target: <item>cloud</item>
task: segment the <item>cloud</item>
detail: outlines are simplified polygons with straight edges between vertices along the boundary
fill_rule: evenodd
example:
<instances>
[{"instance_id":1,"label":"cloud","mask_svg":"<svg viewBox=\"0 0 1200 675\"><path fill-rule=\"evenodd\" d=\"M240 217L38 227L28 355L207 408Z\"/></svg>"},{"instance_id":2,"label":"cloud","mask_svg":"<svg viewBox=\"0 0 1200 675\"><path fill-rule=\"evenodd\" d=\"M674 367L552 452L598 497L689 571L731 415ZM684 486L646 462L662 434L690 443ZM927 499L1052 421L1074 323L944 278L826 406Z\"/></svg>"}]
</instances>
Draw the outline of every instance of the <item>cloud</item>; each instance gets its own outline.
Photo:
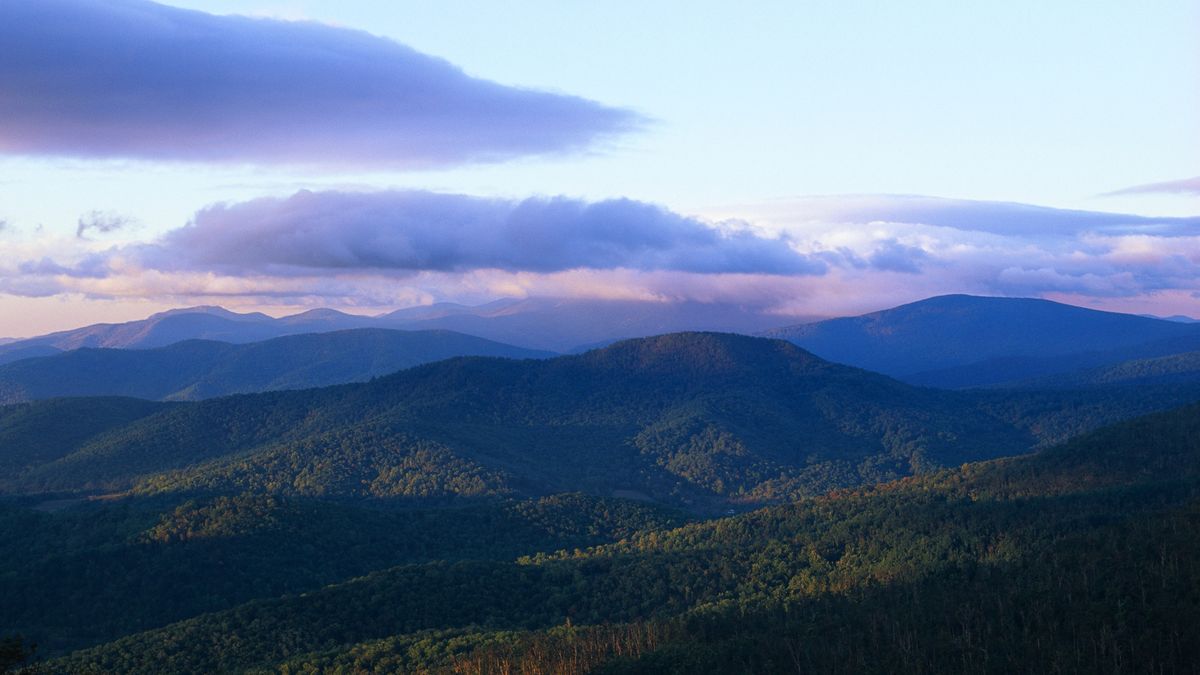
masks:
<instances>
[{"instance_id":1,"label":"cloud","mask_svg":"<svg viewBox=\"0 0 1200 675\"><path fill-rule=\"evenodd\" d=\"M1085 232L1183 234L1200 233L1200 217L1156 217L1093 211L1062 209L1018 203L970 200L908 195L845 195L809 197L786 201L759 208L769 217L772 212L792 227L803 228L813 225L891 223L924 225L1008 236L1074 236Z\"/></svg>"},{"instance_id":2,"label":"cloud","mask_svg":"<svg viewBox=\"0 0 1200 675\"><path fill-rule=\"evenodd\" d=\"M873 267L880 270L900 272L910 274L918 274L921 270L921 265L929 259L929 255L921 248L912 246L907 246L894 239L890 239L880 243L878 248L870 255L869 262Z\"/></svg>"},{"instance_id":3,"label":"cloud","mask_svg":"<svg viewBox=\"0 0 1200 675\"><path fill-rule=\"evenodd\" d=\"M481 269L543 273L577 269L675 270L700 274L751 273L774 275L823 274L826 263L794 251L786 238L765 237L742 226L715 227L651 204L624 199L590 202L560 197L515 201L419 191L387 191L364 193L303 191L285 199L267 198L230 205L216 205L200 211L189 225L166 234L158 243L128 251L144 266L156 269L201 269L237 276L260 274L292 276L326 272L462 272Z\"/></svg>"},{"instance_id":4,"label":"cloud","mask_svg":"<svg viewBox=\"0 0 1200 675\"><path fill-rule=\"evenodd\" d=\"M579 150L644 123L637 114L576 97L508 86L468 76L452 64L368 33L307 22L213 15L136 0L6 0L0 3L0 43L5 47L0 72L0 154L361 167L414 168Z\"/></svg>"},{"instance_id":5,"label":"cloud","mask_svg":"<svg viewBox=\"0 0 1200 675\"><path fill-rule=\"evenodd\" d=\"M103 234L114 232L137 224L134 219L112 212L93 210L81 216L77 221L76 238L84 238L87 232L92 231Z\"/></svg>"},{"instance_id":6,"label":"cloud","mask_svg":"<svg viewBox=\"0 0 1200 675\"><path fill-rule=\"evenodd\" d=\"M1170 181L1142 184L1133 186L1102 194L1101 196L1116 196L1136 194L1159 193L1192 194L1200 195L1200 176L1192 178Z\"/></svg>"},{"instance_id":7,"label":"cloud","mask_svg":"<svg viewBox=\"0 0 1200 675\"><path fill-rule=\"evenodd\" d=\"M500 297L551 296L735 303L781 314L823 315L865 312L944 293L1045 297L1109 310L1200 315L1200 231L1189 235L1179 222L1170 228L1059 228L1050 234L1020 231L1003 233L908 221L910 213L875 220L873 212L857 219L815 220L811 209L773 204L744 210L740 219L712 213L702 220L631 199L588 202L563 197L510 200L416 191L351 192L327 191L213 206L197 211L191 222L154 240L116 245L85 238L15 237L0 238L0 293L34 296L68 295L87 298L150 299L177 304L217 304L388 309L428 301L484 302ZM1089 222L1105 222L1098 213Z\"/></svg>"}]
</instances>

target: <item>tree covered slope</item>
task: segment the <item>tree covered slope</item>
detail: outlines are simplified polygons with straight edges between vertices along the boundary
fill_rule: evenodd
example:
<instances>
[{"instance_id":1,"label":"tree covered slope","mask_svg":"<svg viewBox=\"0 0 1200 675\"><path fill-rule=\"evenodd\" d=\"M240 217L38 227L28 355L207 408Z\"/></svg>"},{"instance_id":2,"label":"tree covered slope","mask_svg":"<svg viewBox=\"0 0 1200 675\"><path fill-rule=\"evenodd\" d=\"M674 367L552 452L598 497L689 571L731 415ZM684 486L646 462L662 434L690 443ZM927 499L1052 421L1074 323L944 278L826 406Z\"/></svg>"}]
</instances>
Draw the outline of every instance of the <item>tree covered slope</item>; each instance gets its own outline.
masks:
<instances>
[{"instance_id":1,"label":"tree covered slope","mask_svg":"<svg viewBox=\"0 0 1200 675\"><path fill-rule=\"evenodd\" d=\"M458 561L399 566L302 595L259 600L86 650L49 664L61 672L387 672L677 672L1191 672L1200 657L1200 563L1200 406L1191 406L1106 428L1033 456L987 462L666 530L643 531L592 549L504 561Z\"/></svg>"},{"instance_id":2,"label":"tree covered slope","mask_svg":"<svg viewBox=\"0 0 1200 675\"><path fill-rule=\"evenodd\" d=\"M628 341L581 355L541 361L464 358L424 365L366 383L311 390L236 396L171 406L126 425L81 439L74 448L23 466L0 484L9 491L136 490L143 492L224 492L249 489L294 495L393 498L544 494L580 490L600 495L633 494L681 505L764 502L898 477L933 468L1029 451L1037 436L988 410L969 397L907 386L883 376L823 361L789 343L727 334L674 334ZM16 452L17 438L0 455Z\"/></svg>"}]
</instances>

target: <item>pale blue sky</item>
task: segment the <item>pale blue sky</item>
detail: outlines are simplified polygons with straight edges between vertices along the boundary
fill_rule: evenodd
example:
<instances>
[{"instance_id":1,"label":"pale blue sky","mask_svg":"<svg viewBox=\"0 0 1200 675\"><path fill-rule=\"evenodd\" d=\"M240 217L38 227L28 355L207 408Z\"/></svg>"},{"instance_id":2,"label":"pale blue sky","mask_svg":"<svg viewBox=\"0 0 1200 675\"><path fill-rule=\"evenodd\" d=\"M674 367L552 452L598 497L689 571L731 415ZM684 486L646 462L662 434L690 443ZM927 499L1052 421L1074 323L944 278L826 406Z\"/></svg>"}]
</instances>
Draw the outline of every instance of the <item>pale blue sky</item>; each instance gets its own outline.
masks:
<instances>
[{"instance_id":1,"label":"pale blue sky","mask_svg":"<svg viewBox=\"0 0 1200 675\"><path fill-rule=\"evenodd\" d=\"M660 204L685 214L745 217L804 195L910 194L1164 216L1200 213L1196 194L1098 195L1132 185L1189 178L1200 174L1200 3L1190 0L1055 2L659 2L412 2L272 0L173 0L167 4L210 12L314 20L384 36L455 64L471 75L505 84L577 95L611 106L632 109L654 121L642 130L583 153L423 171L301 171L278 166L239 168L222 165L0 157L0 217L18 234L73 236L80 215L96 209L125 215L140 224L109 241L145 240L184 224L199 208L214 202L289 195L301 188L414 188L517 199L535 195L565 195L592 200L626 197Z\"/></svg>"},{"instance_id":2,"label":"pale blue sky","mask_svg":"<svg viewBox=\"0 0 1200 675\"><path fill-rule=\"evenodd\" d=\"M911 193L1082 206L1094 195L1128 185L1195 176L1200 149L1200 3L1192 1L984 2L560 2L255 2L251 0L194 0L172 3L217 12L255 12L317 19L382 34L459 65L472 74L505 83L564 91L640 111L660 121L659 126L626 141L608 158L518 167L506 166L419 178L424 182L473 191L560 192L594 197L622 195L685 205L828 193Z\"/></svg>"}]
</instances>

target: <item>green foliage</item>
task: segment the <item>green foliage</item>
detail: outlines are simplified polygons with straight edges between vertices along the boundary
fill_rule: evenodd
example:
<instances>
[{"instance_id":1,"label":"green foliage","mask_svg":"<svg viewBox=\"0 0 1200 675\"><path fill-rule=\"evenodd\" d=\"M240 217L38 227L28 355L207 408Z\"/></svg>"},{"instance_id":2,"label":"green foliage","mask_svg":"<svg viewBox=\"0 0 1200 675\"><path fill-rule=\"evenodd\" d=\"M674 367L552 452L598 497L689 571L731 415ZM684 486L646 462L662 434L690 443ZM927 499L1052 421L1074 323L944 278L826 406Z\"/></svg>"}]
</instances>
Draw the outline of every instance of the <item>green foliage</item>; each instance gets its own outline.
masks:
<instances>
[{"instance_id":1,"label":"green foliage","mask_svg":"<svg viewBox=\"0 0 1200 675\"><path fill-rule=\"evenodd\" d=\"M441 499L487 495L537 495L576 490L608 495L622 490L701 510L722 510L730 504L773 502L1029 450L1038 438L971 396L910 387L881 376L825 362L785 342L718 334L678 334L624 342L579 356L540 361L462 358L422 366L368 383L302 391L236 396L174 406L102 433L80 433L75 447L21 470L9 480L11 490L243 491L250 490L309 496ZM0 454L25 442L16 434L0 447Z\"/></svg>"},{"instance_id":2,"label":"green foliage","mask_svg":"<svg viewBox=\"0 0 1200 675\"><path fill-rule=\"evenodd\" d=\"M53 651L88 645L258 598L317 589L323 585L400 564L448 559L510 559L525 553L579 547L626 537L641 529L670 527L681 522L680 515L650 505L578 495L563 495L528 501L482 503L458 508L383 510L345 504L248 494L187 501L176 505L161 500L131 499L104 503L94 502L50 514L17 507L0 508L0 597L6 598L0 631L22 630Z\"/></svg>"},{"instance_id":3,"label":"green foliage","mask_svg":"<svg viewBox=\"0 0 1200 675\"><path fill-rule=\"evenodd\" d=\"M580 356L541 362L457 358L363 384L219 399L193 404L53 401L0 410L0 449L15 459L10 489L133 488L120 494L21 494L0 503L0 635L22 633L42 644L51 672L191 673L238 672L769 672L797 669L821 672L1173 672L1199 661L1193 627L1200 624L1200 410L1195 405L1103 428L1032 455L992 460L1188 393L1186 388L1084 392L937 392L822 361L785 343L730 336L686 334L626 342ZM653 502L688 507L693 513L737 515L693 522ZM80 418L79 427L56 431L47 421L52 413ZM108 411L129 419L102 423ZM38 431L50 441L25 444Z\"/></svg>"},{"instance_id":4,"label":"green foliage","mask_svg":"<svg viewBox=\"0 0 1200 675\"><path fill-rule=\"evenodd\" d=\"M0 406L0 486L0 490L8 487L16 475L31 468L51 463L76 451L81 444L112 430L125 427L144 417L165 409L167 405L134 399L112 398L92 398L88 399L62 399L32 404Z\"/></svg>"},{"instance_id":5,"label":"green foliage","mask_svg":"<svg viewBox=\"0 0 1200 675\"><path fill-rule=\"evenodd\" d=\"M404 565L297 596L261 600L126 638L53 663L66 673L92 668L124 672L204 672L256 669L278 672L384 672L401 666L410 671L496 672L505 662L513 672L568 672L582 664L599 672L904 672L957 671L1170 672L1188 668L1200 654L1194 630L1200 621L1200 406L1195 406L1106 429L1034 456L969 466L667 530L648 530L599 547L528 556L516 562L482 560Z\"/></svg>"}]
</instances>

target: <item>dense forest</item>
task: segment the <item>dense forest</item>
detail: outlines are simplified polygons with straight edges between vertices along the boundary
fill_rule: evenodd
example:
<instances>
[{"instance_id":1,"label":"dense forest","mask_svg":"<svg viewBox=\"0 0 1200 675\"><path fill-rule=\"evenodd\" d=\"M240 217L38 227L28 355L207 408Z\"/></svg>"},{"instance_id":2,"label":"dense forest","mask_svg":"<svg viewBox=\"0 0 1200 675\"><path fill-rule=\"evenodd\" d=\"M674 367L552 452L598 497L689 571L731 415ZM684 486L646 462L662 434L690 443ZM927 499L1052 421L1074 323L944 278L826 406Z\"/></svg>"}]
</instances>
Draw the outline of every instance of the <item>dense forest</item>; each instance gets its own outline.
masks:
<instances>
[{"instance_id":1,"label":"dense forest","mask_svg":"<svg viewBox=\"0 0 1200 675\"><path fill-rule=\"evenodd\" d=\"M189 495L234 494L249 491L304 497L416 501L539 496L576 490L604 496L635 496L687 508L715 512L782 501L1033 450L1098 426L1200 398L1200 385L1185 384L1086 391L953 392L911 387L881 375L826 362L786 342L722 334L677 334L624 342L585 354L542 361L463 357L417 367L365 383L298 391L235 396L155 408L139 399L105 399L105 414L94 414L89 401L54 400L3 409L12 422L0 430L0 453L11 469L0 476L0 492L90 492Z\"/></svg>"},{"instance_id":2,"label":"dense forest","mask_svg":"<svg viewBox=\"0 0 1200 675\"><path fill-rule=\"evenodd\" d=\"M499 559L464 558L402 564L312 591L257 600L121 639L45 663L56 672L614 672L1191 672L1200 659L1200 539L1200 406L1192 406L1100 430L1033 456L981 463L677 527L645 522L641 511L630 511L630 530L608 533L616 542ZM234 502L220 502L199 513L190 505L141 532L149 543L238 538L241 527ZM246 508L273 509L267 501Z\"/></svg>"},{"instance_id":3,"label":"dense forest","mask_svg":"<svg viewBox=\"0 0 1200 675\"><path fill-rule=\"evenodd\" d=\"M0 666L55 673L931 672L1194 672L1200 641L1200 405L1133 417L1200 397L1187 383L1070 390L949 392L911 387L883 376L826 362L785 342L715 334L681 334L621 343L586 354L543 361L466 358L426 365L361 384L167 404L124 398L62 399L0 407L1 484L0 536Z\"/></svg>"}]
</instances>

